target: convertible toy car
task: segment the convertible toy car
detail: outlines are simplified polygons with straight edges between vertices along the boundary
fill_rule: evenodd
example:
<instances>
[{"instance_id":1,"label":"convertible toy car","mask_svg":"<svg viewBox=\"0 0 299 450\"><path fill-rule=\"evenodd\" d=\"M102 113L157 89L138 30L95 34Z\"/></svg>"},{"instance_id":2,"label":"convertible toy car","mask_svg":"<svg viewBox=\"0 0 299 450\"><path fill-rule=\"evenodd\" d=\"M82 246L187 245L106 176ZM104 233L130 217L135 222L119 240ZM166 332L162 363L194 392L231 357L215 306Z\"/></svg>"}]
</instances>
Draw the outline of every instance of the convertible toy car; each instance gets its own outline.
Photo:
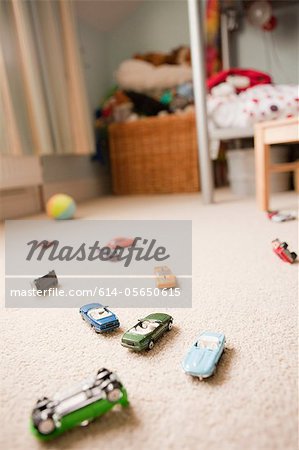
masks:
<instances>
[{"instance_id":1,"label":"convertible toy car","mask_svg":"<svg viewBox=\"0 0 299 450\"><path fill-rule=\"evenodd\" d=\"M202 380L211 376L215 372L217 364L224 350L225 340L224 334L220 333L206 331L201 334L188 353L182 364L184 372L201 380Z\"/></svg>"},{"instance_id":2,"label":"convertible toy car","mask_svg":"<svg viewBox=\"0 0 299 450\"><path fill-rule=\"evenodd\" d=\"M270 220L274 222L283 222L293 220L297 219L296 218L296 216L294 212L289 212L271 211L267 211L267 215L269 219Z\"/></svg>"},{"instance_id":3,"label":"convertible toy car","mask_svg":"<svg viewBox=\"0 0 299 450\"><path fill-rule=\"evenodd\" d=\"M285 242L280 242L278 238L272 241L272 247L274 252L285 262L287 262L291 264L296 260L297 256L298 255L294 252L290 252L288 248L288 244Z\"/></svg>"},{"instance_id":4,"label":"convertible toy car","mask_svg":"<svg viewBox=\"0 0 299 450\"><path fill-rule=\"evenodd\" d=\"M105 306L98 303L91 303L81 307L79 311L83 320L84 320L93 328L95 332L100 333L110 331L119 328L120 324L119 320L116 315Z\"/></svg>"},{"instance_id":5,"label":"convertible toy car","mask_svg":"<svg viewBox=\"0 0 299 450\"><path fill-rule=\"evenodd\" d=\"M139 319L137 324L127 331L126 331L122 337L121 344L125 347L129 348L136 351L139 351L147 349L151 349L154 347L154 343L167 331L171 330L173 325L173 319L170 315L163 313L154 313L149 315L142 319Z\"/></svg>"},{"instance_id":6,"label":"convertible toy car","mask_svg":"<svg viewBox=\"0 0 299 450\"><path fill-rule=\"evenodd\" d=\"M128 401L127 392L115 374L107 369L103 368L97 372L96 376L84 381L79 385L68 391L63 394L56 394L51 401L47 396L38 400L32 412L30 425L32 433L41 440L46 441L50 440L79 425L84 426L88 425L91 421L109 411L116 405L128 406Z\"/></svg>"}]
</instances>

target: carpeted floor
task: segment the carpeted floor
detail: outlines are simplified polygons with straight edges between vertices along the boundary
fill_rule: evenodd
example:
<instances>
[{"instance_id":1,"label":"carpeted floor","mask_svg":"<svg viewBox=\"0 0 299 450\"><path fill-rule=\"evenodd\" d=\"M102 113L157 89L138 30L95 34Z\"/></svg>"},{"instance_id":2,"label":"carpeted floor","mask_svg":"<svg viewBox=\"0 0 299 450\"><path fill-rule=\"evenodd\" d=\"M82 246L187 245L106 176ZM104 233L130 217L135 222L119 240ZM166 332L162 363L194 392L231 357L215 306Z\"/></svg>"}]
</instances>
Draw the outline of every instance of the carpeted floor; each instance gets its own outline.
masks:
<instances>
[{"instance_id":1,"label":"carpeted floor","mask_svg":"<svg viewBox=\"0 0 299 450\"><path fill-rule=\"evenodd\" d=\"M297 263L292 266L282 262L271 251L271 240L277 237L288 242L292 250L298 250L297 233L298 221L279 224L271 223L256 207L254 199L236 200L226 191L218 191L216 204L203 207L198 194L125 198L105 198L80 206L78 214L83 219L168 219L187 218L193 220L193 309L172 310L175 328L150 351L144 354L135 354L120 346L121 333L149 310L115 310L120 317L122 330L110 335L97 336L81 320L77 310L1 310L1 356L2 376L0 445L3 450L33 450L45 448L61 450L159 450L177 449L196 450L292 450L297 448ZM77 428L47 445L38 444L28 431L29 416L33 404L40 395L51 395L64 386L69 386L92 374L102 365L116 370L127 389L132 405L121 412L112 412L84 428ZM194 381L181 371L181 360L199 332L204 330L223 331L227 338L227 349L220 362L215 376L204 382ZM296 208L296 196L292 193L275 195L273 207Z\"/></svg>"}]
</instances>

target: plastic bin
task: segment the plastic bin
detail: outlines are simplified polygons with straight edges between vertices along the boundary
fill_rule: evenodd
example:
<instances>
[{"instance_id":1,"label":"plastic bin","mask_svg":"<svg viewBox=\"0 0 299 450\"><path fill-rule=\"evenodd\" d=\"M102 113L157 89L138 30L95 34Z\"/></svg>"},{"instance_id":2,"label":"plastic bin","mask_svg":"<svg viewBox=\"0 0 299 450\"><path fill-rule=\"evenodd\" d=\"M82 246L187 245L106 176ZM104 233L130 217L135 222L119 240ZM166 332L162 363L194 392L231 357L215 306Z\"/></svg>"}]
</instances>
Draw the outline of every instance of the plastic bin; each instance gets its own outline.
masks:
<instances>
[{"instance_id":1,"label":"plastic bin","mask_svg":"<svg viewBox=\"0 0 299 450\"><path fill-rule=\"evenodd\" d=\"M255 170L254 149L252 148L235 150L231 150L226 153L228 165L228 176L232 192L238 196L251 196L255 194ZM272 193L286 191L290 189L290 173L274 173L276 174L271 174L270 187ZM282 163L288 161L289 151L288 146L271 146L271 163Z\"/></svg>"}]
</instances>

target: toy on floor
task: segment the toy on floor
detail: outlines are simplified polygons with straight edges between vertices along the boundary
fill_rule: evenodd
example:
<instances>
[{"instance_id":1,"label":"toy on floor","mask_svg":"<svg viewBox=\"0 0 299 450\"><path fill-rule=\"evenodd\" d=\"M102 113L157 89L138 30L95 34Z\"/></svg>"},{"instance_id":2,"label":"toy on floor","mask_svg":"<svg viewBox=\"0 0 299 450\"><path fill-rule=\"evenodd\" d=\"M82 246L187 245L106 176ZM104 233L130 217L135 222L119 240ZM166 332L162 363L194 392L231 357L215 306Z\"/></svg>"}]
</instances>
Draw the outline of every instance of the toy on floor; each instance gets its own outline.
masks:
<instances>
[{"instance_id":1,"label":"toy on floor","mask_svg":"<svg viewBox=\"0 0 299 450\"><path fill-rule=\"evenodd\" d=\"M296 219L296 215L292 212L288 212L272 211L267 211L267 215L270 220L274 222L283 222L287 221L294 220Z\"/></svg>"},{"instance_id":2,"label":"toy on floor","mask_svg":"<svg viewBox=\"0 0 299 450\"><path fill-rule=\"evenodd\" d=\"M41 291L45 294L50 288L54 288L58 286L58 279L54 269L47 274L41 277L34 280L34 284L37 290Z\"/></svg>"},{"instance_id":3,"label":"toy on floor","mask_svg":"<svg viewBox=\"0 0 299 450\"><path fill-rule=\"evenodd\" d=\"M209 332L207 331L202 333L193 345L182 363L183 369L186 374L197 377L201 380L209 377L214 374L217 365L220 358L223 353L225 344L225 337L223 333Z\"/></svg>"},{"instance_id":4,"label":"toy on floor","mask_svg":"<svg viewBox=\"0 0 299 450\"><path fill-rule=\"evenodd\" d=\"M121 255L119 255L117 250L120 249L131 247L134 242L134 238L122 237L118 237L111 240L105 245L112 250L113 250L110 255L109 260L113 261L117 261L119 260Z\"/></svg>"},{"instance_id":5,"label":"toy on floor","mask_svg":"<svg viewBox=\"0 0 299 450\"><path fill-rule=\"evenodd\" d=\"M176 286L176 278L171 271L167 266L158 266L154 268L154 273L156 277L156 285L159 289L170 288L175 288Z\"/></svg>"},{"instance_id":6,"label":"toy on floor","mask_svg":"<svg viewBox=\"0 0 299 450\"><path fill-rule=\"evenodd\" d=\"M79 425L84 426L88 425L91 421L107 412L117 405L128 406L128 401L127 392L115 373L112 372L107 369L103 368L97 372L96 376L83 381L72 389L65 392L56 394L52 400L46 397L38 400L31 414L31 430L34 435L41 440L46 441L50 440Z\"/></svg>"},{"instance_id":7,"label":"toy on floor","mask_svg":"<svg viewBox=\"0 0 299 450\"><path fill-rule=\"evenodd\" d=\"M85 305L81 307L79 311L81 315L82 319L86 321L96 333L101 333L114 330L120 326L120 322L116 315L105 306L98 303L91 303Z\"/></svg>"},{"instance_id":8,"label":"toy on floor","mask_svg":"<svg viewBox=\"0 0 299 450\"><path fill-rule=\"evenodd\" d=\"M272 241L272 247L274 252L285 262L287 262L291 264L296 260L297 256L298 255L294 252L290 252L288 248L288 244L285 242L280 242L278 238Z\"/></svg>"},{"instance_id":9,"label":"toy on floor","mask_svg":"<svg viewBox=\"0 0 299 450\"><path fill-rule=\"evenodd\" d=\"M125 332L123 336L122 335L121 345L125 347L129 348L135 351L139 351L147 349L151 350L154 346L154 343L167 331L171 331L173 324L173 319L170 315L163 313L153 313L142 319L139 319L137 324Z\"/></svg>"},{"instance_id":10,"label":"toy on floor","mask_svg":"<svg viewBox=\"0 0 299 450\"><path fill-rule=\"evenodd\" d=\"M56 194L49 199L46 205L47 215L52 218L59 220L68 219L72 219L74 216L76 210L76 206L75 202L71 196L64 194Z\"/></svg>"}]
</instances>

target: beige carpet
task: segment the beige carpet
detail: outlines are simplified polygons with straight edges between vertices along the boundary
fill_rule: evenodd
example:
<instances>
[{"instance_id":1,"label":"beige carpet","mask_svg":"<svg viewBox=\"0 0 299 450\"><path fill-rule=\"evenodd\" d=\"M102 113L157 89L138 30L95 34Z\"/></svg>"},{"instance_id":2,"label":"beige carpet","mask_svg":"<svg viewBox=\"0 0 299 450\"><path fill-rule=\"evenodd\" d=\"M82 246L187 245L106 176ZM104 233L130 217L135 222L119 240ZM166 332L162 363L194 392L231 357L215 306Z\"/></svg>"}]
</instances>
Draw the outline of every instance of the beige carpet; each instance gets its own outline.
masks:
<instances>
[{"instance_id":1,"label":"beige carpet","mask_svg":"<svg viewBox=\"0 0 299 450\"><path fill-rule=\"evenodd\" d=\"M176 449L223 450L292 450L297 448L297 278L298 263L291 266L280 261L271 251L271 240L277 237L289 242L291 249L298 250L297 233L298 221L280 224L271 223L257 208L253 199L234 200L227 191L217 192L217 204L203 207L198 194L125 198L105 198L80 206L79 215L88 219L166 219L187 218L193 220L193 309L170 310L176 327L147 354L135 354L120 346L121 331L109 336L97 336L81 320L77 310L2 310L1 321L2 407L0 441L2 450L52 449L79 450L159 450ZM33 404L40 395L50 396L63 386L68 386L95 372L101 366L115 369L127 388L131 402L130 408L108 414L85 428L78 428L47 445L38 444L28 431L29 416ZM227 348L214 377L204 382L194 381L183 373L180 366L183 357L199 332L206 329L225 332L227 339ZM123 331L149 310L126 310L118 309ZM292 192L274 196L273 207L296 208L296 197Z\"/></svg>"}]
</instances>

